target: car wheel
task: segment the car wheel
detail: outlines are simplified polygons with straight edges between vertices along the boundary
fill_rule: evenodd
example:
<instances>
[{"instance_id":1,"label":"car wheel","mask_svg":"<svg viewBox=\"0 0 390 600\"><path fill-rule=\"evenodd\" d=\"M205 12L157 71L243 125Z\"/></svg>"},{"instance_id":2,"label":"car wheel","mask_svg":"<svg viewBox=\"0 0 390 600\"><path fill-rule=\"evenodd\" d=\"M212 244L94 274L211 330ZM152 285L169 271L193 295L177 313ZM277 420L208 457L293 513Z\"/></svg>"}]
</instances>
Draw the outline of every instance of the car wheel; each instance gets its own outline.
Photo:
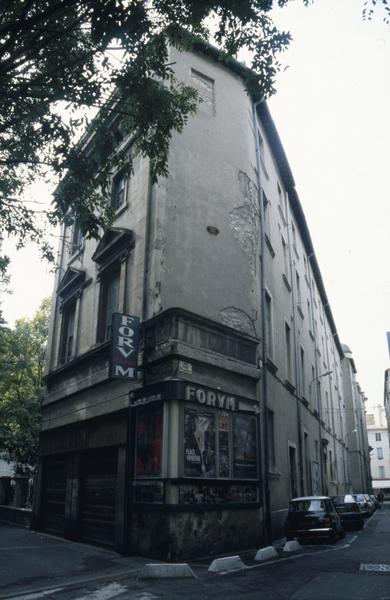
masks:
<instances>
[{"instance_id":1,"label":"car wheel","mask_svg":"<svg viewBox=\"0 0 390 600\"><path fill-rule=\"evenodd\" d=\"M346 532L344 527L342 526L339 533L339 539L344 539L346 535Z\"/></svg>"},{"instance_id":2,"label":"car wheel","mask_svg":"<svg viewBox=\"0 0 390 600\"><path fill-rule=\"evenodd\" d=\"M332 529L329 536L329 543L332 544L336 544L337 542L337 531L336 533L335 529Z\"/></svg>"}]
</instances>

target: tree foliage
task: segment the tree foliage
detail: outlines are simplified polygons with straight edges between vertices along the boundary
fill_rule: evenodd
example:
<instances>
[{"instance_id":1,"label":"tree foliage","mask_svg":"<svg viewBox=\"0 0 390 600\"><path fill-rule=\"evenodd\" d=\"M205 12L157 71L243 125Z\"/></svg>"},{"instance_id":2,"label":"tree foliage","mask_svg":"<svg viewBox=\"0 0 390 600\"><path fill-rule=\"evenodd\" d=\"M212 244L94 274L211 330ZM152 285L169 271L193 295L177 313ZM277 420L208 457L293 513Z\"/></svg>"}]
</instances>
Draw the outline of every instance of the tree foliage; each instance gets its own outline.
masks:
<instances>
[{"instance_id":1,"label":"tree foliage","mask_svg":"<svg viewBox=\"0 0 390 600\"><path fill-rule=\"evenodd\" d=\"M286 5L289 0L70 0L2 0L0 13L0 233L16 236L20 246L30 239L38 243L45 256L52 257L52 251L38 218L36 207L23 201L23 194L27 186L39 178L54 174L59 178L68 173L63 191L55 200L47 215L52 223L59 222L70 209L85 233L96 237L101 225L106 226L111 216L107 195L112 170L128 162L129 146L118 153L118 128L112 129L113 120L120 118L121 136L130 136L131 157L137 154L151 157L154 178L167 174L167 157L172 130L181 131L188 116L196 110L197 94L193 89L178 83L168 62L168 44L180 49L189 49L195 39L213 40L221 49L221 58L235 55L246 46L253 54L253 67L259 94L271 94L277 69L277 54L289 43L289 34L277 30L270 15L273 5ZM88 131L95 136L93 147L89 147L87 139L75 146L78 133L87 124L79 109L100 109L100 118Z\"/></svg>"},{"instance_id":2,"label":"tree foliage","mask_svg":"<svg viewBox=\"0 0 390 600\"><path fill-rule=\"evenodd\" d=\"M32 319L21 319L17 321L13 329L0 325L0 450L9 460L17 463L19 471L26 472L36 464L40 426L40 396L45 348L50 305L50 301L45 299Z\"/></svg>"},{"instance_id":3,"label":"tree foliage","mask_svg":"<svg viewBox=\"0 0 390 600\"><path fill-rule=\"evenodd\" d=\"M173 131L181 132L189 115L196 110L198 98L194 89L178 83L168 62L168 44L180 49L189 49L197 38L212 42L219 47L221 61L236 56L244 47L251 52L253 75L247 83L259 96L272 94L278 66L278 55L290 42L290 34L277 29L272 19L272 8L286 6L291 0L2 0L0 10L0 234L15 236L21 246L31 239L39 245L44 256L53 258L52 249L44 233L46 226L40 219L40 209L54 225L67 214L78 220L83 232L96 238L101 226L107 226L112 216L108 193L112 171L125 165L131 171L131 158L138 154L151 157L154 178L166 175L169 143ZM22 200L26 188L39 177L55 176L59 179L68 172L62 191L49 210ZM94 137L93 145L87 135L79 145L74 143L86 124L84 109L100 109L100 117L88 130ZM366 0L366 16L376 4L388 5L386 0ZM118 152L118 136L128 138L130 143ZM112 126L116 119L120 119L120 129ZM307 5L313 0L301 0Z\"/></svg>"}]
</instances>

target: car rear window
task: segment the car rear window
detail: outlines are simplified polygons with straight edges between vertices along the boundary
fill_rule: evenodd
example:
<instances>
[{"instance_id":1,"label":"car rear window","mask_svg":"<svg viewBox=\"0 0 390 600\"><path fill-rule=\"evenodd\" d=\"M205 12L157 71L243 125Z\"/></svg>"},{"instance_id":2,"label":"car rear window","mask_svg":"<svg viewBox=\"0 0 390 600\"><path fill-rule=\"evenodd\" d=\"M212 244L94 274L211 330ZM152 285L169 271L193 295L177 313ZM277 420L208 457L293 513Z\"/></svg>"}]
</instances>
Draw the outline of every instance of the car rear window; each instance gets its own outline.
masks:
<instances>
[{"instance_id":1,"label":"car rear window","mask_svg":"<svg viewBox=\"0 0 390 600\"><path fill-rule=\"evenodd\" d=\"M314 512L322 510L325 510L325 501L321 500L299 500L301 501L291 502L290 505L290 512Z\"/></svg>"},{"instance_id":2,"label":"car rear window","mask_svg":"<svg viewBox=\"0 0 390 600\"><path fill-rule=\"evenodd\" d=\"M358 495L354 495L354 497L357 501L361 502L365 501L365 498L363 494L356 494Z\"/></svg>"},{"instance_id":3,"label":"car rear window","mask_svg":"<svg viewBox=\"0 0 390 600\"><path fill-rule=\"evenodd\" d=\"M334 496L332 499L336 505L340 504L344 504L345 502L345 496Z\"/></svg>"}]
</instances>

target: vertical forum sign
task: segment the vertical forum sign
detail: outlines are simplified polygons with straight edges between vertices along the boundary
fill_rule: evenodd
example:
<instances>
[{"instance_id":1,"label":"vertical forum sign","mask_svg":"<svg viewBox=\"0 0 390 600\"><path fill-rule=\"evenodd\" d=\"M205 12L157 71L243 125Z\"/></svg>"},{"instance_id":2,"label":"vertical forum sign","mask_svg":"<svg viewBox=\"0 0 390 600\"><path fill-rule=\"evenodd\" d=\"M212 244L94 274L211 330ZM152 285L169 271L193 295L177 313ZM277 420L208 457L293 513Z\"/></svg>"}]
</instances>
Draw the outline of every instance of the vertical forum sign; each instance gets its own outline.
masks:
<instances>
[{"instance_id":1,"label":"vertical forum sign","mask_svg":"<svg viewBox=\"0 0 390 600\"><path fill-rule=\"evenodd\" d=\"M110 377L131 380L137 379L138 356L139 336L139 319L138 317L117 313L113 313L112 318L112 342L110 368Z\"/></svg>"}]
</instances>

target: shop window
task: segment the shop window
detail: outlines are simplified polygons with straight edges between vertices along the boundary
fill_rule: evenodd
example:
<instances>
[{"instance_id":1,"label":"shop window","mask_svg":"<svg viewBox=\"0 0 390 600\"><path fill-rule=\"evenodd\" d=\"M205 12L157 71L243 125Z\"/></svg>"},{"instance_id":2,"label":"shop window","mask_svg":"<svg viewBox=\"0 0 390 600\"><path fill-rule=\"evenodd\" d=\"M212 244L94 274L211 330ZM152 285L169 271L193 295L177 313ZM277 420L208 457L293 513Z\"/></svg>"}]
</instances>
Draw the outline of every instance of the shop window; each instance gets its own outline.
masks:
<instances>
[{"instance_id":1,"label":"shop window","mask_svg":"<svg viewBox=\"0 0 390 600\"><path fill-rule=\"evenodd\" d=\"M257 443L256 418L251 415L209 411L204 411L193 409L186 409L184 416L184 444L183 471L185 477L198 478L216 478L257 479Z\"/></svg>"},{"instance_id":2,"label":"shop window","mask_svg":"<svg viewBox=\"0 0 390 600\"><path fill-rule=\"evenodd\" d=\"M159 477L161 473L162 432L163 416L162 407L152 409L142 408L138 409L136 420L136 432L135 437L136 441L135 458L135 473L136 477ZM138 492L144 494L148 492L144 490ZM154 488L153 494L157 493ZM152 493L150 488L148 493Z\"/></svg>"},{"instance_id":3,"label":"shop window","mask_svg":"<svg viewBox=\"0 0 390 600\"><path fill-rule=\"evenodd\" d=\"M113 312L118 312L119 306L119 293L120 271L119 265L114 268L106 272L101 276L100 299L99 306L98 329L98 341L103 342L111 338L112 316Z\"/></svg>"}]
</instances>

